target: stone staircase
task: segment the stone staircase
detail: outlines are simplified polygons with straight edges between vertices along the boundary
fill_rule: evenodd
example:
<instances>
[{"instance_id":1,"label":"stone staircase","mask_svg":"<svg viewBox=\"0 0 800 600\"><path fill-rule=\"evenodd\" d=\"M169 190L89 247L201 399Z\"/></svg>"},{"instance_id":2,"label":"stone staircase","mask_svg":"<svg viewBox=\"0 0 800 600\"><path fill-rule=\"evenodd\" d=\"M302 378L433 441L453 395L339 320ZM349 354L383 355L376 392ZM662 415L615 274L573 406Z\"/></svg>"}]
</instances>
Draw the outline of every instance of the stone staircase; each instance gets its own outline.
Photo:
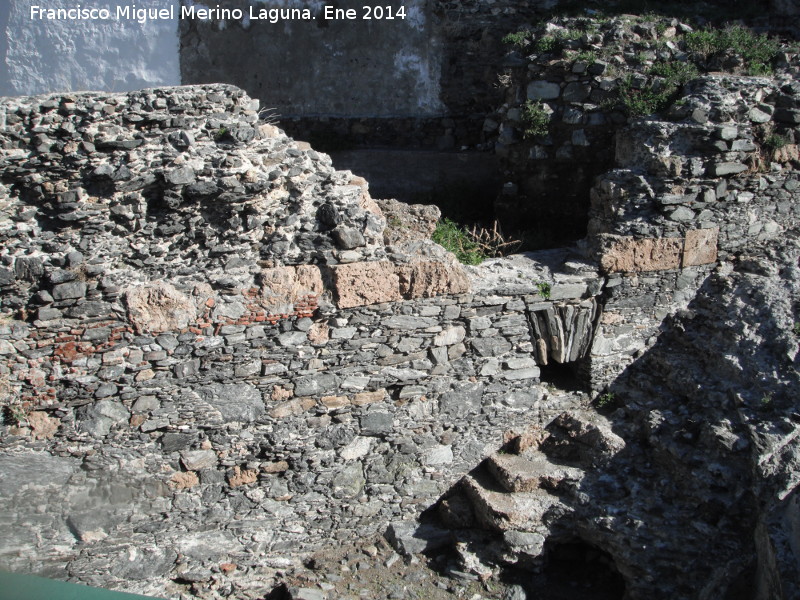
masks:
<instances>
[{"instance_id":1,"label":"stone staircase","mask_svg":"<svg viewBox=\"0 0 800 600\"><path fill-rule=\"evenodd\" d=\"M584 501L580 488L587 471L605 463L624 447L624 441L611 431L611 423L592 408L563 411L544 427L534 426L523 432L509 432L502 448L487 458L475 469L463 478L439 505L439 516L442 523L452 530L457 529L474 539L476 531L499 534L491 537L502 542L471 550L490 562L533 563L542 561L547 539L565 539L576 534L570 530L574 519L568 518L579 510Z\"/></svg>"}]
</instances>

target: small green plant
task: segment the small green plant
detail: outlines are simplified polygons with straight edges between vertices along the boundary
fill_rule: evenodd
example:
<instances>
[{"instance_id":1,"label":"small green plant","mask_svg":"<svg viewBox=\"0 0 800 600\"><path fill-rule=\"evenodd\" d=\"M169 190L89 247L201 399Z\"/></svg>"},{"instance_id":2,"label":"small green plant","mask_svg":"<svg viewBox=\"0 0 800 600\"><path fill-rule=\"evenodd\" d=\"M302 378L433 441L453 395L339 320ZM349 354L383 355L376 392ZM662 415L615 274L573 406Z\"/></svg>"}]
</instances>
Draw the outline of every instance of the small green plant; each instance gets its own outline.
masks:
<instances>
[{"instance_id":1,"label":"small green plant","mask_svg":"<svg viewBox=\"0 0 800 600\"><path fill-rule=\"evenodd\" d=\"M699 72L695 64L687 62L671 61L669 62L658 62L653 65L649 71L650 75L664 78L666 86L673 87L681 86L698 76Z\"/></svg>"},{"instance_id":2,"label":"small green plant","mask_svg":"<svg viewBox=\"0 0 800 600\"><path fill-rule=\"evenodd\" d=\"M622 82L619 88L619 99L629 116L635 118L644 116L658 112L668 105L668 96L662 92L656 92L650 86L638 89L632 85L630 77Z\"/></svg>"},{"instance_id":3,"label":"small green plant","mask_svg":"<svg viewBox=\"0 0 800 600\"><path fill-rule=\"evenodd\" d=\"M611 406L616 403L616 395L612 392L605 392L597 398L596 402L597 408L603 408Z\"/></svg>"},{"instance_id":4,"label":"small green plant","mask_svg":"<svg viewBox=\"0 0 800 600\"><path fill-rule=\"evenodd\" d=\"M575 62L581 62L589 64L593 64L597 59L596 53L592 51L580 51L575 57Z\"/></svg>"},{"instance_id":5,"label":"small green plant","mask_svg":"<svg viewBox=\"0 0 800 600\"><path fill-rule=\"evenodd\" d=\"M786 137L776 133L772 133L765 138L764 144L768 149L773 151L782 148L787 145L789 141Z\"/></svg>"},{"instance_id":6,"label":"small green plant","mask_svg":"<svg viewBox=\"0 0 800 600\"><path fill-rule=\"evenodd\" d=\"M228 133L228 129L224 127L220 127L215 133L214 131L213 137L215 141L219 141L223 140Z\"/></svg>"},{"instance_id":7,"label":"small green plant","mask_svg":"<svg viewBox=\"0 0 800 600\"><path fill-rule=\"evenodd\" d=\"M627 77L619 87L619 99L630 117L639 117L663 111L675 100L684 84L698 76L698 69L694 64L679 62L657 62L648 71L648 76L661 78L658 86L653 82L640 88L634 88L632 77Z\"/></svg>"},{"instance_id":8,"label":"small green plant","mask_svg":"<svg viewBox=\"0 0 800 600\"><path fill-rule=\"evenodd\" d=\"M763 395L760 402L762 409L766 410L770 410L773 406L773 393L769 392Z\"/></svg>"},{"instance_id":9,"label":"small green plant","mask_svg":"<svg viewBox=\"0 0 800 600\"><path fill-rule=\"evenodd\" d=\"M387 226L391 229L403 229L407 228L407 227L400 218L395 215L392 215L387 218Z\"/></svg>"},{"instance_id":10,"label":"small green plant","mask_svg":"<svg viewBox=\"0 0 800 600\"><path fill-rule=\"evenodd\" d=\"M472 239L467 231L451 220L445 218L439 222L431 237L432 240L454 254L461 263L469 265L476 265L481 263L485 259L485 255L481 252L477 243Z\"/></svg>"},{"instance_id":11,"label":"small green plant","mask_svg":"<svg viewBox=\"0 0 800 600\"><path fill-rule=\"evenodd\" d=\"M2 412L3 422L7 424L18 426L26 424L28 415L30 411L29 407L23 404L15 394L14 388L11 386L9 375L5 373L0 375L0 412Z\"/></svg>"},{"instance_id":12,"label":"small green plant","mask_svg":"<svg viewBox=\"0 0 800 600\"><path fill-rule=\"evenodd\" d=\"M511 45L521 47L526 45L529 41L530 33L527 31L520 31L508 34L501 39L504 44Z\"/></svg>"},{"instance_id":13,"label":"small green plant","mask_svg":"<svg viewBox=\"0 0 800 600\"><path fill-rule=\"evenodd\" d=\"M562 45L560 38L552 35L546 35L535 41L534 48L538 53L552 53L554 54L560 52Z\"/></svg>"},{"instance_id":14,"label":"small green plant","mask_svg":"<svg viewBox=\"0 0 800 600\"><path fill-rule=\"evenodd\" d=\"M772 73L772 62L780 49L780 43L764 34L756 34L741 25L731 25L721 29L706 29L688 33L685 37L686 48L697 60L706 61L731 53L741 57L748 73L754 75L766 75Z\"/></svg>"},{"instance_id":15,"label":"small green plant","mask_svg":"<svg viewBox=\"0 0 800 600\"><path fill-rule=\"evenodd\" d=\"M546 135L549 129L550 115L544 108L541 101L535 101L528 100L523 106L521 112L522 121L525 127L523 131L524 138L528 138Z\"/></svg>"},{"instance_id":16,"label":"small green plant","mask_svg":"<svg viewBox=\"0 0 800 600\"><path fill-rule=\"evenodd\" d=\"M793 326L793 327L792 331L795 336L800 337L800 322L795 322Z\"/></svg>"},{"instance_id":17,"label":"small green plant","mask_svg":"<svg viewBox=\"0 0 800 600\"><path fill-rule=\"evenodd\" d=\"M540 295L546 300L550 299L552 291L551 283L545 282L539 282L536 286Z\"/></svg>"}]
</instances>

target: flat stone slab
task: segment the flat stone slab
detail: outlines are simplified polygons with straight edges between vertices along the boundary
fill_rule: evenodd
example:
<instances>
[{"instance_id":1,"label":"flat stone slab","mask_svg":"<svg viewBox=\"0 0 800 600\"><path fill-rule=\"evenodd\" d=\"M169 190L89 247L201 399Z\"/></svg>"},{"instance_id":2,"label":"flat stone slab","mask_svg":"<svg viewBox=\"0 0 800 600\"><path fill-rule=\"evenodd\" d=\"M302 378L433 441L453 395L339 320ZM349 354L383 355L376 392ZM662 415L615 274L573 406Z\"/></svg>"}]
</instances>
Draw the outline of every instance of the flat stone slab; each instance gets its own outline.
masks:
<instances>
[{"instance_id":1,"label":"flat stone slab","mask_svg":"<svg viewBox=\"0 0 800 600\"><path fill-rule=\"evenodd\" d=\"M570 250L564 248L516 254L506 257L486 260L478 266L466 267L470 280L473 293L488 293L502 295L539 294L543 300L552 299L582 299L594 294L599 287L600 277L598 267ZM543 285L547 286L547 292L543 294Z\"/></svg>"}]
</instances>

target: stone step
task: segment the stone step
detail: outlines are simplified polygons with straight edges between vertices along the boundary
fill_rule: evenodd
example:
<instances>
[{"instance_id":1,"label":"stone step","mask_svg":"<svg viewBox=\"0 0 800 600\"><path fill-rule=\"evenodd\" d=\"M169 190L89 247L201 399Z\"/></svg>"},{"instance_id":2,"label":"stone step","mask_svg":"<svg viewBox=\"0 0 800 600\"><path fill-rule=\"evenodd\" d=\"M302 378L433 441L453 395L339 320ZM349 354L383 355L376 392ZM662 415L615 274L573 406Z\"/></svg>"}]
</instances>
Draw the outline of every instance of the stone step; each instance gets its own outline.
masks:
<instances>
[{"instance_id":1,"label":"stone step","mask_svg":"<svg viewBox=\"0 0 800 600\"><path fill-rule=\"evenodd\" d=\"M484 528L502 532L510 530L536 532L547 532L545 521L559 518L571 510L559 497L539 488L525 492L510 492L500 486L487 470L480 467L461 480L461 487L472 505L476 521Z\"/></svg>"},{"instance_id":2,"label":"stone step","mask_svg":"<svg viewBox=\"0 0 800 600\"><path fill-rule=\"evenodd\" d=\"M578 468L561 465L550 461L547 456L539 452L531 452L523 455L496 453L489 457L486 462L487 469L504 489L510 492L529 492L539 489L555 492L565 491L576 484L583 478L584 472Z\"/></svg>"},{"instance_id":3,"label":"stone step","mask_svg":"<svg viewBox=\"0 0 800 600\"><path fill-rule=\"evenodd\" d=\"M547 425L546 429L549 435L539 446L539 450L549 457L558 461L587 468L606 463L625 448L625 440L612 431L612 424L607 418L593 410L576 409L563 412Z\"/></svg>"}]
</instances>

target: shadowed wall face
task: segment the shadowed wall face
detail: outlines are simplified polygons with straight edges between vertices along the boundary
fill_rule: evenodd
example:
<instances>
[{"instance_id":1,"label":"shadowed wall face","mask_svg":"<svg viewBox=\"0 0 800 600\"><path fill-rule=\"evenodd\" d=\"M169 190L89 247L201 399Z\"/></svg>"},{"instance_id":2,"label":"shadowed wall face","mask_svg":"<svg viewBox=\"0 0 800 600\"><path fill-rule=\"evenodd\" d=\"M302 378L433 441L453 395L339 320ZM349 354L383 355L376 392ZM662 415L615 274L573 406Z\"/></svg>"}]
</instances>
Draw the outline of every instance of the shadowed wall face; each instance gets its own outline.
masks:
<instances>
[{"instance_id":1,"label":"shadowed wall face","mask_svg":"<svg viewBox=\"0 0 800 600\"><path fill-rule=\"evenodd\" d=\"M440 97L441 45L432 16L424 0L388 1L373 9L363 8L377 4L351 0L329 3L328 19L322 2L286 1L279 10L260 2L230 0L217 3L221 8L241 11L242 19L225 21L215 20L183 19L180 24L182 80L187 83L225 82L240 86L282 115L373 116L387 117L440 115L444 109Z\"/></svg>"}]
</instances>

